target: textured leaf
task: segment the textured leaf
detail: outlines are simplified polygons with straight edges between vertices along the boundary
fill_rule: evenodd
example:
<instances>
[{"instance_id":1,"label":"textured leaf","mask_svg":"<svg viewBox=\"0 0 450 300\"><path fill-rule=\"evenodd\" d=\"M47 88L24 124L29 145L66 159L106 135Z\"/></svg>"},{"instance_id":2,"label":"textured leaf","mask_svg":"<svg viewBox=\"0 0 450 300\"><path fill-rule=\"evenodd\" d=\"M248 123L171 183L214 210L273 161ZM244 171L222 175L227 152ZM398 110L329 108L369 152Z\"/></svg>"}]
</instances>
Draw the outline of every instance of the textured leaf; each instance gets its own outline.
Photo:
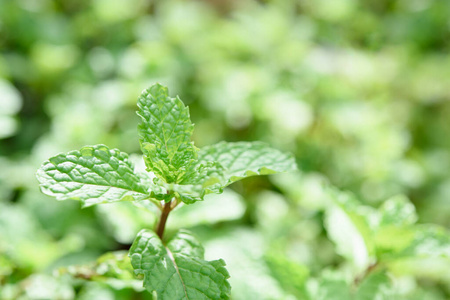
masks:
<instances>
[{"instance_id":1,"label":"textured leaf","mask_svg":"<svg viewBox=\"0 0 450 300\"><path fill-rule=\"evenodd\" d=\"M180 184L162 184L167 189L177 193L182 201L189 204L202 200L205 195L212 193L221 193L226 186L236 181L249 176L270 174L292 170L296 170L296 165L294 160L291 156L271 148L260 142L246 142L230 143L222 142L215 145L202 148L199 153L199 158L195 167L189 174L188 172Z\"/></svg>"},{"instance_id":2,"label":"textured leaf","mask_svg":"<svg viewBox=\"0 0 450 300\"><path fill-rule=\"evenodd\" d=\"M138 100L139 111L137 112L142 121L138 127L141 146L148 171L152 171L159 177L170 183L177 183L181 181L192 166L196 159L196 155L197 150L191 141L191 137L194 126L190 120L188 109L179 98L170 98L168 95L168 89L160 84L155 84L148 89L143 91Z\"/></svg>"},{"instance_id":3,"label":"textured leaf","mask_svg":"<svg viewBox=\"0 0 450 300\"><path fill-rule=\"evenodd\" d=\"M194 185L190 185L170 184L162 183L162 186L167 190L171 191L175 197L180 199L186 204L191 204L197 201L202 201L206 194L206 190L200 184ZM168 197L172 197L171 193ZM157 195L163 197L165 195Z\"/></svg>"},{"instance_id":4,"label":"textured leaf","mask_svg":"<svg viewBox=\"0 0 450 300\"><path fill-rule=\"evenodd\" d=\"M180 231L164 245L155 233L147 230L144 230L139 233L130 250L131 262L137 274L144 274L144 287L151 293L155 291L159 300L170 300L193 299L197 300L208 299L230 299L230 286L227 280L229 276L223 260L207 261L203 260L204 249L195 238L186 231Z\"/></svg>"},{"instance_id":5,"label":"textured leaf","mask_svg":"<svg viewBox=\"0 0 450 300\"><path fill-rule=\"evenodd\" d=\"M220 177L222 188L234 182L247 177L255 175L263 175L296 170L296 164L294 159L291 155L283 153L278 150L272 148L261 142L238 142L234 143L220 142L220 143L202 148L199 153L199 162L217 161L224 169L224 173L222 179Z\"/></svg>"},{"instance_id":6,"label":"textured leaf","mask_svg":"<svg viewBox=\"0 0 450 300\"><path fill-rule=\"evenodd\" d=\"M133 172L133 167L126 154L116 149L110 149L103 145L83 147L80 151L72 151L66 154L60 154L51 158L45 162L37 172L37 177L41 185L42 192L50 196L54 196L59 200L80 200L84 206L88 206L100 203L113 202L124 200L141 200L149 197L146 188L141 184L140 180Z\"/></svg>"},{"instance_id":7,"label":"textured leaf","mask_svg":"<svg viewBox=\"0 0 450 300\"><path fill-rule=\"evenodd\" d=\"M204 196L213 193L221 193L223 190L222 183L224 176L223 174L224 170L222 166L216 162L198 162L196 166L192 168L193 170L189 175L185 177L181 184L167 183L161 181L157 181L159 186L163 187L167 191L175 192L175 197L180 198L184 203L189 204L203 200ZM165 198L164 193L156 196L158 197Z\"/></svg>"}]
</instances>

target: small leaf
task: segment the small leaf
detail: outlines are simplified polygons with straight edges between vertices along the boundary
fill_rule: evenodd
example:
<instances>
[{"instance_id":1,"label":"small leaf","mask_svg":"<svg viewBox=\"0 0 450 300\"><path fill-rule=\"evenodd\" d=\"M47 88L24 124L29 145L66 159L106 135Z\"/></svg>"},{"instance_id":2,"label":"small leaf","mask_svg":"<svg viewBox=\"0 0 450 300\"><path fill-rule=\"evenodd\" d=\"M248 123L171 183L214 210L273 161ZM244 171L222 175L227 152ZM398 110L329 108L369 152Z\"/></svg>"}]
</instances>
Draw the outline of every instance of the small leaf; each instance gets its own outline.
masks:
<instances>
[{"instance_id":1,"label":"small leaf","mask_svg":"<svg viewBox=\"0 0 450 300\"><path fill-rule=\"evenodd\" d=\"M305 285L307 279L309 275L309 271L307 267L298 263L287 258L281 253L272 250L272 252L266 254L264 258L268 267L273 276L279 283L282 287L284 291L288 292L295 296L299 299L305 299L307 296Z\"/></svg>"},{"instance_id":2,"label":"small leaf","mask_svg":"<svg viewBox=\"0 0 450 300\"><path fill-rule=\"evenodd\" d=\"M182 184L166 183L161 181L157 181L159 186L163 187L167 191L174 192L176 197L181 199L185 204L191 204L197 201L202 201L205 196L212 193L216 193L217 194L222 193L223 189L221 182L223 181L223 168L216 162L202 162L195 167L195 171L191 173L191 177L186 177ZM161 193L158 197L164 197Z\"/></svg>"},{"instance_id":3,"label":"small leaf","mask_svg":"<svg viewBox=\"0 0 450 300\"><path fill-rule=\"evenodd\" d=\"M374 242L376 246L377 253L377 257L382 260L391 258L401 252L413 242L415 234L414 227L408 227L384 226L377 230L373 238Z\"/></svg>"},{"instance_id":4,"label":"small leaf","mask_svg":"<svg viewBox=\"0 0 450 300\"><path fill-rule=\"evenodd\" d=\"M180 231L168 241L166 247L153 231L144 230L139 233L130 250L131 263L137 274L144 274L144 286L150 293L156 292L158 299L163 300L188 299L203 300L201 299L230 299L230 286L227 280L229 276L223 260L207 261L203 260L204 249L194 237L187 231Z\"/></svg>"},{"instance_id":5,"label":"small leaf","mask_svg":"<svg viewBox=\"0 0 450 300\"><path fill-rule=\"evenodd\" d=\"M37 172L37 178L40 183L42 192L50 196L54 196L59 200L78 200L82 202L84 207L100 203L116 202L123 200L142 200L149 197L147 190L141 183L140 179L133 172L133 166L129 160L127 154L115 149L110 149L104 145L85 146L79 151L72 151L66 154L60 154L51 158L43 164Z\"/></svg>"},{"instance_id":6,"label":"small leaf","mask_svg":"<svg viewBox=\"0 0 450 300\"><path fill-rule=\"evenodd\" d=\"M380 208L380 221L374 238L379 256L384 260L402 259L435 258L443 258L450 259L450 233L443 228L436 225L426 224L415 224L418 218L413 204L404 196L396 196L386 201Z\"/></svg>"},{"instance_id":7,"label":"small leaf","mask_svg":"<svg viewBox=\"0 0 450 300\"><path fill-rule=\"evenodd\" d=\"M380 209L381 216L380 225L382 226L386 226L390 225L395 226L402 226L411 225L415 223L418 218L415 209L414 205L409 201L409 199L402 195L398 195L391 198L384 202Z\"/></svg>"},{"instance_id":8,"label":"small leaf","mask_svg":"<svg viewBox=\"0 0 450 300\"><path fill-rule=\"evenodd\" d=\"M192 166L196 160L197 150L191 141L191 137L194 126L191 122L188 109L179 98L170 98L168 95L168 89L160 84L155 84L148 89L143 91L138 100L139 111L137 112L142 121L138 127L140 138L141 148L144 154L144 158L148 171L154 172L154 174L169 183L177 183L181 181Z\"/></svg>"},{"instance_id":9,"label":"small leaf","mask_svg":"<svg viewBox=\"0 0 450 300\"><path fill-rule=\"evenodd\" d=\"M450 261L450 232L444 228L437 225L424 224L414 226L414 234L412 239L410 245L398 254L401 258L408 257L429 258L438 257L445 258Z\"/></svg>"},{"instance_id":10,"label":"small leaf","mask_svg":"<svg viewBox=\"0 0 450 300\"><path fill-rule=\"evenodd\" d=\"M357 300L371 300L375 299L380 300L385 300L392 299L392 292L391 283L389 278L384 271L372 273L363 280L356 291L354 299Z\"/></svg>"},{"instance_id":11,"label":"small leaf","mask_svg":"<svg viewBox=\"0 0 450 300\"><path fill-rule=\"evenodd\" d=\"M332 201L327 207L326 212L325 225L329 238L336 244L337 252L349 260L353 262L354 266L357 271L361 271L368 267L375 255L375 246L372 238L373 234L368 221L371 215L375 215L376 211L372 210L368 207L364 207L354 198L352 194L338 191L339 190L331 189L328 191Z\"/></svg>"},{"instance_id":12,"label":"small leaf","mask_svg":"<svg viewBox=\"0 0 450 300\"><path fill-rule=\"evenodd\" d=\"M108 252L99 257L96 262L91 262L87 264L77 265L72 265L58 269L58 275L69 274L74 277L87 280L100 281L110 281L114 282L114 279L122 280L123 285L134 284L137 279L136 279L128 256L126 251L117 251L113 252Z\"/></svg>"},{"instance_id":13,"label":"small leaf","mask_svg":"<svg viewBox=\"0 0 450 300\"><path fill-rule=\"evenodd\" d=\"M224 169L223 177L219 178L221 181L222 188L234 182L247 177L257 175L264 175L290 171L296 170L296 164L292 155L286 154L278 150L272 148L261 142L240 142L232 143L220 142L220 143L202 148L199 153L199 162L218 162Z\"/></svg>"},{"instance_id":14,"label":"small leaf","mask_svg":"<svg viewBox=\"0 0 450 300\"><path fill-rule=\"evenodd\" d=\"M165 189L174 193L175 197L180 199L186 204L190 204L194 203L198 201L202 201L206 193L205 189L200 184L196 185L190 185L170 184L163 183L161 184ZM172 197L172 193L168 196ZM170 199L166 199L166 201L168 200ZM162 195L157 195L160 196Z\"/></svg>"},{"instance_id":15,"label":"small leaf","mask_svg":"<svg viewBox=\"0 0 450 300\"><path fill-rule=\"evenodd\" d=\"M319 285L318 293L310 299L323 300L346 300L351 299L350 291L347 284L344 280L332 279L322 279Z\"/></svg>"}]
</instances>

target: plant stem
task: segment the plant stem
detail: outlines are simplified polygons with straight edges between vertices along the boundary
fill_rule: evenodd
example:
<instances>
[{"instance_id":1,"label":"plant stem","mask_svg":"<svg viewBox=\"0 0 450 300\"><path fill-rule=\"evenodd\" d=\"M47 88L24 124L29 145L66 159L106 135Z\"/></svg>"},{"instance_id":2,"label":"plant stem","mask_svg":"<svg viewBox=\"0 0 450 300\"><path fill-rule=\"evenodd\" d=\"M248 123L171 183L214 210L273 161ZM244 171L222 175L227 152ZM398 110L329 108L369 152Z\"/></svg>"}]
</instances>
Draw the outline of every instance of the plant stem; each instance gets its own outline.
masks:
<instances>
[{"instance_id":1,"label":"plant stem","mask_svg":"<svg viewBox=\"0 0 450 300\"><path fill-rule=\"evenodd\" d=\"M160 239L162 240L166 223L168 216L172 208L171 207L172 201L168 202L163 205L161 216L160 219L158 223L156 232Z\"/></svg>"}]
</instances>

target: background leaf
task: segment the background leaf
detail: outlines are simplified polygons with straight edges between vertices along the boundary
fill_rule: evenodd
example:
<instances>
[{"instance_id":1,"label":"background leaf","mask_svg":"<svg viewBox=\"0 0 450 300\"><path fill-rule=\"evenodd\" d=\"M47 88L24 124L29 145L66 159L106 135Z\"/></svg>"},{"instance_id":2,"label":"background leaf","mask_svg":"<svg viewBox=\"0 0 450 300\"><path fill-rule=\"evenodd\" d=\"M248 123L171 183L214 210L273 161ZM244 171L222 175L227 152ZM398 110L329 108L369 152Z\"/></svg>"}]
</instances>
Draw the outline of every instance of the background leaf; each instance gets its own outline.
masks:
<instances>
[{"instance_id":1,"label":"background leaf","mask_svg":"<svg viewBox=\"0 0 450 300\"><path fill-rule=\"evenodd\" d=\"M305 299L307 296L305 285L306 281L309 276L309 272L308 268L280 255L277 252L273 251L266 254L264 258L268 267L269 267L270 271L278 281L283 289L285 291L297 297L297 299Z\"/></svg>"},{"instance_id":2,"label":"background leaf","mask_svg":"<svg viewBox=\"0 0 450 300\"><path fill-rule=\"evenodd\" d=\"M393 225L398 226L404 226L414 224L418 218L414 205L410 202L408 198L402 195L397 195L385 201L382 205L379 210L381 214L381 218L380 223L381 226Z\"/></svg>"},{"instance_id":3,"label":"background leaf","mask_svg":"<svg viewBox=\"0 0 450 300\"><path fill-rule=\"evenodd\" d=\"M317 293L315 296L311 297L312 299L323 300L338 300L351 299L349 289L347 284L344 280L338 279L322 279L319 285Z\"/></svg>"},{"instance_id":4,"label":"background leaf","mask_svg":"<svg viewBox=\"0 0 450 300\"><path fill-rule=\"evenodd\" d=\"M354 300L371 300L375 299L380 300L387 300L394 299L392 293L391 286L391 282L389 278L385 272L375 272L368 275L360 284L354 296Z\"/></svg>"},{"instance_id":5,"label":"background leaf","mask_svg":"<svg viewBox=\"0 0 450 300\"><path fill-rule=\"evenodd\" d=\"M352 262L356 272L361 272L367 267L374 258L375 248L372 238L372 231L369 225L369 216L375 213L375 211L363 206L350 194L330 189L331 203L327 206L326 211L325 225L329 237L336 245L336 251L347 259Z\"/></svg>"}]
</instances>

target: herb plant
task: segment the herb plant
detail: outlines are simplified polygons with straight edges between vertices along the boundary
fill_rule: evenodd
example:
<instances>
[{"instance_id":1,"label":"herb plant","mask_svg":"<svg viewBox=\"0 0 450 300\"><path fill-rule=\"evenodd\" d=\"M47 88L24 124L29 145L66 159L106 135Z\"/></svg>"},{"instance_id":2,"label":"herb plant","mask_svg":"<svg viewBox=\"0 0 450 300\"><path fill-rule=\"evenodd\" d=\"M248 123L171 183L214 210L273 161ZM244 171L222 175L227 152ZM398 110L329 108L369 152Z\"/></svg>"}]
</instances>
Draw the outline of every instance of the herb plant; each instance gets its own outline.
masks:
<instances>
[{"instance_id":1,"label":"herb plant","mask_svg":"<svg viewBox=\"0 0 450 300\"><path fill-rule=\"evenodd\" d=\"M136 274L144 274L144 287L150 292L156 294L158 299L230 299L230 285L227 280L229 276L223 260L204 261L204 249L198 240L187 230L180 230L168 238L164 235L166 222L171 211L182 203L190 205L203 200L206 195L212 193L221 193L225 187L236 181L251 176L278 173L297 169L292 155L283 153L260 142L242 142L230 143L224 142L198 149L191 140L194 126L191 122L188 109L179 98L168 97L168 89L160 84L155 84L141 94L138 100L138 111L141 121L138 127L140 145L147 172L143 173L135 172L134 167L127 154L116 149L111 149L104 145L86 146L79 150L57 155L44 162L37 174L42 192L59 200L80 200L83 207L104 203L123 201L130 201L137 204L151 201L160 211L161 215L153 230L143 229L137 236L129 252L131 262Z\"/></svg>"}]
</instances>

